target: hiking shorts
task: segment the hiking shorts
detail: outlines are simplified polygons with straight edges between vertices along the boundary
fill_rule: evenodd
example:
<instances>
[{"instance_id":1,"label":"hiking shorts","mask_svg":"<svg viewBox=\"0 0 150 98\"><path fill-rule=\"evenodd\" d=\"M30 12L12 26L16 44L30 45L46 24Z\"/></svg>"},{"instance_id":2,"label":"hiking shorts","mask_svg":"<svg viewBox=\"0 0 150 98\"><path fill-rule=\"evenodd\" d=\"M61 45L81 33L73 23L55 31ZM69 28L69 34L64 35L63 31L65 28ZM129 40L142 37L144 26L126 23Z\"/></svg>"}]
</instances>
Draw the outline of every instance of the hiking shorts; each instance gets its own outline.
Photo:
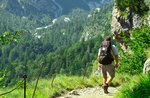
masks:
<instances>
[{"instance_id":1,"label":"hiking shorts","mask_svg":"<svg viewBox=\"0 0 150 98\"><path fill-rule=\"evenodd\" d=\"M113 78L114 76L115 78L115 69L114 62L110 63L112 64L106 65L102 65L101 68L102 68L101 71L103 77L108 75L107 74L107 72L109 76Z\"/></svg>"}]
</instances>

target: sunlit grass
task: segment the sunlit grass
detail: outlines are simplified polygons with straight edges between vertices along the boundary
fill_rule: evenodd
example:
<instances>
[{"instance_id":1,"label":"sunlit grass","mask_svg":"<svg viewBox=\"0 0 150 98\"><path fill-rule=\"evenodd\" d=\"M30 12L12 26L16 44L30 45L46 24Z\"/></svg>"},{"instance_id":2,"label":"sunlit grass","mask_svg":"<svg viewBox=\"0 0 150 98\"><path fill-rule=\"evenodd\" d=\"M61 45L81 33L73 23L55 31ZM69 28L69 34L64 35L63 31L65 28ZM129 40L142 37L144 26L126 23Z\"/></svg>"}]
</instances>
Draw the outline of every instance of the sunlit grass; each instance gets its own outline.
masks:
<instances>
[{"instance_id":1,"label":"sunlit grass","mask_svg":"<svg viewBox=\"0 0 150 98\"><path fill-rule=\"evenodd\" d=\"M49 98L58 96L65 92L70 90L84 88L88 87L101 86L102 84L102 76L98 75L91 75L88 79L86 76L83 80L83 77L75 76L58 75L57 76L55 80L54 79L53 88L51 85L51 79L40 79L38 83L37 90L36 88L35 97L33 98ZM124 74L116 74L116 76L113 81L110 85L112 86L116 86L120 85L125 82L131 80L131 76ZM16 90L11 93L1 97L0 98L23 98L24 94L24 92L23 88L21 88ZM33 94L34 89L36 82L37 81L32 81L34 82L27 83L27 98L31 98ZM0 89L0 93L6 92L7 91L11 89L12 88L8 88L6 89Z\"/></svg>"},{"instance_id":2,"label":"sunlit grass","mask_svg":"<svg viewBox=\"0 0 150 98\"><path fill-rule=\"evenodd\" d=\"M133 76L131 81L126 83L122 85L122 87L116 95L116 98L137 98L138 95L138 98L150 98L150 93L149 95L150 89L150 76L144 76L141 74L142 75Z\"/></svg>"}]
</instances>

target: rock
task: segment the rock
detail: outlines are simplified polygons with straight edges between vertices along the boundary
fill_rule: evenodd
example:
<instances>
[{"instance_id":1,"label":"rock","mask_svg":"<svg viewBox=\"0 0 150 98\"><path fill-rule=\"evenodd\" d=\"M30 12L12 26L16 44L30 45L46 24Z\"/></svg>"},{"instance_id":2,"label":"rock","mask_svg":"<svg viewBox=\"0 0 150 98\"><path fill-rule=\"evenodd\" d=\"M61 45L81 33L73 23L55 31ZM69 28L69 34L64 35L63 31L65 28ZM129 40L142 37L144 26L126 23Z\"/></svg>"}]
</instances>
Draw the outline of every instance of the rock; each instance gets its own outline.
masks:
<instances>
[{"instance_id":1,"label":"rock","mask_svg":"<svg viewBox=\"0 0 150 98\"><path fill-rule=\"evenodd\" d=\"M75 90L74 90L70 92L69 95L79 95L77 91Z\"/></svg>"},{"instance_id":2,"label":"rock","mask_svg":"<svg viewBox=\"0 0 150 98\"><path fill-rule=\"evenodd\" d=\"M135 27L141 28L142 27L141 20L142 20L140 16L138 14L134 14L133 17L133 28L137 28Z\"/></svg>"},{"instance_id":3,"label":"rock","mask_svg":"<svg viewBox=\"0 0 150 98\"><path fill-rule=\"evenodd\" d=\"M150 58L148 59L147 59L144 65L143 72L143 74L147 74L150 70Z\"/></svg>"},{"instance_id":4,"label":"rock","mask_svg":"<svg viewBox=\"0 0 150 98\"><path fill-rule=\"evenodd\" d=\"M126 51L128 49L127 44L126 42L125 44L123 37L123 33L128 33L126 34L130 35L130 30L139 27L137 28L141 28L144 24L149 24L150 26L150 11L149 9L149 13L146 15L145 13L145 16L142 16L142 15L132 11L128 8L126 8L126 14L122 14L120 10L117 8L117 4L116 4L115 0L114 1L114 6L112 14L112 20L111 27L111 31L114 37L114 41L115 40L120 43L120 44L122 48L122 49ZM123 0L119 0L120 3ZM145 5L144 3L143 5ZM148 7L150 8L150 6Z\"/></svg>"},{"instance_id":5,"label":"rock","mask_svg":"<svg viewBox=\"0 0 150 98\"><path fill-rule=\"evenodd\" d=\"M123 40L122 35L124 31L126 33L129 34L129 31L132 27L132 22L130 18L128 17L131 17L131 14L129 13L127 15L123 16L121 16L120 11L116 6L114 6L112 14L114 16L112 16L111 31L114 37L114 41L115 40L120 43L120 44L122 48L122 49L126 50L127 46L126 48L126 45ZM125 9L128 11L129 12L129 9Z\"/></svg>"}]
</instances>

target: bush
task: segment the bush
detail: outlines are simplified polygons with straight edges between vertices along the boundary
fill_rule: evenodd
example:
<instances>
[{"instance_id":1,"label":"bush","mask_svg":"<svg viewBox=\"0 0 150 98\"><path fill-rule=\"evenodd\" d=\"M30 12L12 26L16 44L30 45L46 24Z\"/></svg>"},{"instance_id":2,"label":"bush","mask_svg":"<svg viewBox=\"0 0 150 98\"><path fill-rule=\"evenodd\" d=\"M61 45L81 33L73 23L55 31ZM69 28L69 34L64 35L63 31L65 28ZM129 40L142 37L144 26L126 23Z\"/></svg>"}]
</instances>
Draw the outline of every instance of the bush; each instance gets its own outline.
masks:
<instances>
[{"instance_id":1,"label":"bush","mask_svg":"<svg viewBox=\"0 0 150 98\"><path fill-rule=\"evenodd\" d=\"M129 52L124 52L123 50L119 52L120 57L119 59L121 67L120 67L118 71L121 72L130 72L132 74L137 74L141 72L142 72L143 67L145 60L146 62L146 57L145 52L150 45L150 30L148 25L146 25L144 26L140 29L141 28L138 28L134 30L132 30L130 34L131 34L130 37L128 35L124 34L124 38L125 44L126 42L129 47L130 51L131 52L127 51Z\"/></svg>"},{"instance_id":2,"label":"bush","mask_svg":"<svg viewBox=\"0 0 150 98\"><path fill-rule=\"evenodd\" d=\"M116 2L118 9L122 11L126 11L126 8L129 8L130 12L135 12L135 13L143 15L143 14L149 10L148 6L146 4L145 6L144 0L117 0L114 2Z\"/></svg>"}]
</instances>

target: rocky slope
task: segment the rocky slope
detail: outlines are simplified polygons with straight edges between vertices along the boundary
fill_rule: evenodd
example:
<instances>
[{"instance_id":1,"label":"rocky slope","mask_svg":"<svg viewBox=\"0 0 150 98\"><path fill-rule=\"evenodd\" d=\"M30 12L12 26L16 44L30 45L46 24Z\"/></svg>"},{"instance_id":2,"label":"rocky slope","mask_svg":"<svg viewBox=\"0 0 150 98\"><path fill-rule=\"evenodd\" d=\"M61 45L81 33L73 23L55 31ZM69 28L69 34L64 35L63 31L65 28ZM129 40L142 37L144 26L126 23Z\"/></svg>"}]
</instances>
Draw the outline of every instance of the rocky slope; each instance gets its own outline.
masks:
<instances>
[{"instance_id":1,"label":"rocky slope","mask_svg":"<svg viewBox=\"0 0 150 98\"><path fill-rule=\"evenodd\" d=\"M114 39L119 42L124 50L128 49L127 48L127 47L122 38L122 33L124 32L128 34L129 34L129 32L130 30L135 28L137 27L141 28L145 23L146 25L146 23L150 25L150 13L146 15L143 15L145 16L130 11L129 8L126 8L127 15L121 15L121 11L117 8L116 2L114 2L114 5L112 14L113 16L112 15L111 31L114 36ZM123 0L119 0L121 1Z\"/></svg>"}]
</instances>

